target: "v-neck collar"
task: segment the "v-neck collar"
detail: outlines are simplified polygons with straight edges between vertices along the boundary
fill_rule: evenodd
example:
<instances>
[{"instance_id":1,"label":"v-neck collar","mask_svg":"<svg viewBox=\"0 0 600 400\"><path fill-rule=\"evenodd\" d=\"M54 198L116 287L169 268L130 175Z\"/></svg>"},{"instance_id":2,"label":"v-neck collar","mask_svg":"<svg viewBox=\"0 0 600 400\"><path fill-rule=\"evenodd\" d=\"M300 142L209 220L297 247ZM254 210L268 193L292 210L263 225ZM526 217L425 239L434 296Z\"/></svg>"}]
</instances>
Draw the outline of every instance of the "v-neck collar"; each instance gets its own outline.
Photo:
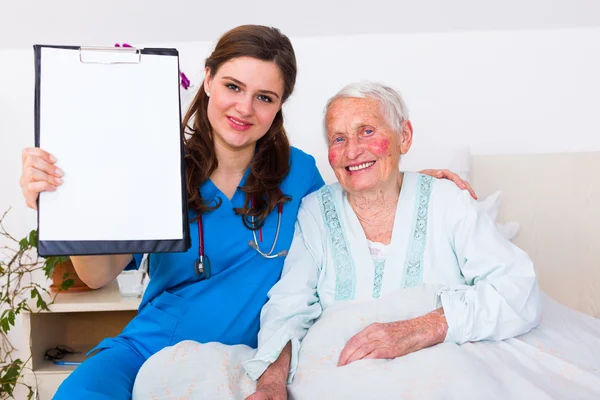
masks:
<instances>
[{"instance_id":1,"label":"v-neck collar","mask_svg":"<svg viewBox=\"0 0 600 400\"><path fill-rule=\"evenodd\" d=\"M403 233L399 232L403 229L410 231L412 224L412 220L404 222L406 226L401 226L403 217L406 220L406 215L401 212L406 209L412 209L411 207L405 208L411 204L410 194L414 191L410 187L415 185L415 175L410 173L404 173L402 185L400 191L395 213L391 240L388 246L389 251L386 258L389 258L400 247L397 242L402 240ZM346 227L349 241L357 243L359 245L352 245L351 250L356 260L362 260L365 262L372 259L368 244L368 240L357 216L350 204L346 192L342 190L342 199L343 205L342 209L346 217L350 222L350 226Z\"/></svg>"},{"instance_id":2,"label":"v-neck collar","mask_svg":"<svg viewBox=\"0 0 600 400\"><path fill-rule=\"evenodd\" d=\"M220 217L230 215L233 211L234 208L243 207L245 199L245 193L238 188L245 185L251 169L248 166L241 179L231 199L228 198L213 182L209 177L200 187L200 192L204 201L210 201L219 198L221 198L221 205L210 213L215 217Z\"/></svg>"},{"instance_id":3,"label":"v-neck collar","mask_svg":"<svg viewBox=\"0 0 600 400\"><path fill-rule=\"evenodd\" d=\"M205 181L201 186L200 189L203 199L213 199L217 197L221 198L223 204L227 204L230 208L237 207L240 203L243 204L245 197L245 193L238 188L244 186L246 182L250 172L250 166L245 171L231 199L228 198L214 183L210 178Z\"/></svg>"}]
</instances>

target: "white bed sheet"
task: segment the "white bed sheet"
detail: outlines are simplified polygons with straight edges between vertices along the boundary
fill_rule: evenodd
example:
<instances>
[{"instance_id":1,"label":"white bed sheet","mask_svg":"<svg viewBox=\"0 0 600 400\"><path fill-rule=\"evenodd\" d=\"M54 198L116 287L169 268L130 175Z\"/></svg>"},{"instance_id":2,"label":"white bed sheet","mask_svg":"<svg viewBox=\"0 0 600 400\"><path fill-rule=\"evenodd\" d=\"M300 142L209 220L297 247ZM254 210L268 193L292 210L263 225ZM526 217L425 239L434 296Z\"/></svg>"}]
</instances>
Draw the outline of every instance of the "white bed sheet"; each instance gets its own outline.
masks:
<instances>
[{"instance_id":1,"label":"white bed sheet","mask_svg":"<svg viewBox=\"0 0 600 400\"><path fill-rule=\"evenodd\" d=\"M445 343L392 360L361 360L344 367L335 366L344 345L351 336L373 322L382 322L415 317L436 307L435 294L436 287L424 285L367 302L346 302L328 308L311 329L303 342L297 374L288 391L291 399L459 399L600 399L600 320L562 306L547 295L542 294L543 310L540 325L527 334L501 342L479 342L462 344ZM255 385L246 375L241 362L252 357L255 351L245 346L227 346L216 343L200 344L189 340L164 349L149 359L140 370L134 388L134 399L169 399L173 398L200 399L242 399L254 391Z\"/></svg>"}]
</instances>

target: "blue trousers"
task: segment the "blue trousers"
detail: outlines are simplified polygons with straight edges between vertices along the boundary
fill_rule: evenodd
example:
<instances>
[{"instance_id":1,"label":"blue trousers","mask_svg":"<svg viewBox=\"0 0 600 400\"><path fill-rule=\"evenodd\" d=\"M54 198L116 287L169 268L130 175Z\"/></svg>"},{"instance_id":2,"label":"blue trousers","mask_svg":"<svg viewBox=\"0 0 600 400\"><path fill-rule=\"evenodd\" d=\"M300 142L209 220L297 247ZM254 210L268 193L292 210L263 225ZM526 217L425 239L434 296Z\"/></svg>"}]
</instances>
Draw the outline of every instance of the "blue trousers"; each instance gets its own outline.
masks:
<instances>
[{"instance_id":1,"label":"blue trousers","mask_svg":"<svg viewBox=\"0 0 600 400\"><path fill-rule=\"evenodd\" d=\"M55 395L54 400L71 400L75 399L88 400L115 400L131 400L133 387L136 376L142 364L147 360L125 344L116 344L112 347L102 350L84 361L81 365L77 367L61 385Z\"/></svg>"}]
</instances>

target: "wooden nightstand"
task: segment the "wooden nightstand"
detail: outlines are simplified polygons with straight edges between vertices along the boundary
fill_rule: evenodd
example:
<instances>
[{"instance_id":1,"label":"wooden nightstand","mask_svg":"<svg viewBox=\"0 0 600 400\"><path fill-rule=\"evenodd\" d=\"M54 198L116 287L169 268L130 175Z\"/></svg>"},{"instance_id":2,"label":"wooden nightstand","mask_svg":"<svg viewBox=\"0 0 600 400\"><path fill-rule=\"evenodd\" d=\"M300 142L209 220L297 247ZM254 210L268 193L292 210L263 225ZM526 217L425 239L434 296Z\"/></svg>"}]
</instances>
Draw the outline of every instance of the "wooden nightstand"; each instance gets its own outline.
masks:
<instances>
[{"instance_id":1,"label":"wooden nightstand","mask_svg":"<svg viewBox=\"0 0 600 400\"><path fill-rule=\"evenodd\" d=\"M141 298L125 298L120 295L117 282L113 282L102 289L80 293L60 293L50 308L51 312L29 313L24 314L24 332L29 335L30 341L29 345L31 357L25 376L26 382L34 387L37 379L38 395L38 400L50 400L61 383L76 367L72 366L59 366L44 358L46 351L58 345L66 345L79 352L88 352L104 338L116 336L136 314Z\"/></svg>"}]
</instances>

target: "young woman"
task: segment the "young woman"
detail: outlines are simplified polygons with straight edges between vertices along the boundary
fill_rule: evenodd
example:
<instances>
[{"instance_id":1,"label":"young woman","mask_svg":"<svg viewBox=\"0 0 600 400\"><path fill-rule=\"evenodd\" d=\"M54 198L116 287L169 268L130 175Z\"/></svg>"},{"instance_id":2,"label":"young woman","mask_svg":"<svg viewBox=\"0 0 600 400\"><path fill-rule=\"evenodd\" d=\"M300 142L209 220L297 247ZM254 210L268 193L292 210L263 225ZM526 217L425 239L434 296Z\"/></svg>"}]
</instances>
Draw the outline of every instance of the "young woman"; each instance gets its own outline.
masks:
<instances>
[{"instance_id":1,"label":"young woman","mask_svg":"<svg viewBox=\"0 0 600 400\"><path fill-rule=\"evenodd\" d=\"M291 243L300 200L306 195L320 188L324 183L312 157L290 146L283 124L282 106L294 90L297 69L294 51L289 39L275 28L249 25L238 27L224 34L205 64L206 78L184 119L184 125L189 136L185 141L186 180L190 213L191 248L185 253L151 254L149 265L150 282L142 300L138 314L117 337L105 339L92 351L96 353L78 367L60 387L54 399L129 399L137 372L146 359L163 348L184 340L194 340L201 343L215 341L231 345L240 343L256 348L260 311L267 299L267 293L280 277L284 258ZM27 204L34 209L39 192L57 190L63 175L52 155L37 147L23 150L23 172L21 184ZM90 287L102 287L110 282L131 263L139 264L143 255L84 256L71 257L78 274ZM460 184L464 184L455 174L441 172ZM203 259L204 270L198 269L197 259Z\"/></svg>"}]
</instances>

